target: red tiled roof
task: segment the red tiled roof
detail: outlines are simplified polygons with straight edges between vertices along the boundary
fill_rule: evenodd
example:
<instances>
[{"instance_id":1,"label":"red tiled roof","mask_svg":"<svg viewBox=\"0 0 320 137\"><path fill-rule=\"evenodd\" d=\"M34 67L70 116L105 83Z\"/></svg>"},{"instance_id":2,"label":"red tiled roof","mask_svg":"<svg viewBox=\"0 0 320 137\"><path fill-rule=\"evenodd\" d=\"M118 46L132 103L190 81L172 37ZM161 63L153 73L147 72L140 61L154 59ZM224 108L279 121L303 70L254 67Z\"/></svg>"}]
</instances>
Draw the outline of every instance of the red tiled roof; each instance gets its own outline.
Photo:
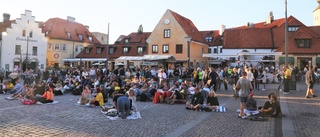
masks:
<instances>
[{"instance_id":1,"label":"red tiled roof","mask_svg":"<svg viewBox=\"0 0 320 137\"><path fill-rule=\"evenodd\" d=\"M201 42L203 43L207 43L203 37L202 35L197 28L193 23L192 21L187 18L182 16L175 12L171 10L169 10L175 18L186 33L189 37L191 37L193 41Z\"/></svg>"},{"instance_id":2,"label":"red tiled roof","mask_svg":"<svg viewBox=\"0 0 320 137\"><path fill-rule=\"evenodd\" d=\"M315 33L316 32L311 29L316 29L314 28L320 29L319 27L314 27L310 28L305 26L301 26L298 30L293 33L289 38L288 36L288 53L291 54L299 54L304 53L315 54L319 54L320 52L320 42L318 38L319 38L319 32ZM296 43L296 39L311 39L311 47L309 48L298 48ZM280 52L285 52L285 43L284 43L275 51Z\"/></svg>"},{"instance_id":3,"label":"red tiled roof","mask_svg":"<svg viewBox=\"0 0 320 137\"><path fill-rule=\"evenodd\" d=\"M253 29L226 29L224 32L223 48L226 49L240 49L244 48L255 49L253 48L261 49L272 48L273 44L272 41L271 30L269 29L262 29L255 28Z\"/></svg>"},{"instance_id":4,"label":"red tiled roof","mask_svg":"<svg viewBox=\"0 0 320 137\"><path fill-rule=\"evenodd\" d=\"M90 31L82 24L75 22L70 22L70 21L59 18L52 18L43 23L42 28L42 32L44 33L47 31L49 31L48 37L52 39L59 39L75 41L90 43L95 44L100 44L100 43ZM78 36L80 33L83 37L83 40L81 40ZM67 32L70 32L71 34L71 38L68 37ZM92 42L91 42L88 37L91 36L92 38Z\"/></svg>"},{"instance_id":5,"label":"red tiled roof","mask_svg":"<svg viewBox=\"0 0 320 137\"><path fill-rule=\"evenodd\" d=\"M4 22L0 22L0 37L2 37L2 32L6 32L7 30L6 29L11 27L11 24L16 22L14 21L16 20L9 20L11 21L7 21L3 23Z\"/></svg>"},{"instance_id":6,"label":"red tiled roof","mask_svg":"<svg viewBox=\"0 0 320 137\"><path fill-rule=\"evenodd\" d=\"M222 45L222 41L221 36L219 33L219 30L213 30L209 31L200 31L200 32L204 38L208 37L212 37L213 38L211 42L205 42L210 46L217 46Z\"/></svg>"},{"instance_id":7,"label":"red tiled roof","mask_svg":"<svg viewBox=\"0 0 320 137\"><path fill-rule=\"evenodd\" d=\"M111 45L108 46L111 47L115 48L114 54L109 54L109 58L111 59L115 59L120 57L121 56L142 56L147 54L147 45L146 40L149 36L151 33L149 32L145 32L147 33L132 33L125 37L128 38L129 38L129 43L125 43L125 39L123 39L118 43ZM91 53L87 54L83 51L79 53L76 57L77 58L106 58L106 45L89 45L88 48L90 48L90 52ZM123 54L123 48L125 47L129 47L129 51L127 54ZM101 48L102 47L103 49L101 53L102 54L96 54L96 50L100 47ZM138 54L137 51L140 46L143 48L143 52L142 54Z\"/></svg>"}]
</instances>

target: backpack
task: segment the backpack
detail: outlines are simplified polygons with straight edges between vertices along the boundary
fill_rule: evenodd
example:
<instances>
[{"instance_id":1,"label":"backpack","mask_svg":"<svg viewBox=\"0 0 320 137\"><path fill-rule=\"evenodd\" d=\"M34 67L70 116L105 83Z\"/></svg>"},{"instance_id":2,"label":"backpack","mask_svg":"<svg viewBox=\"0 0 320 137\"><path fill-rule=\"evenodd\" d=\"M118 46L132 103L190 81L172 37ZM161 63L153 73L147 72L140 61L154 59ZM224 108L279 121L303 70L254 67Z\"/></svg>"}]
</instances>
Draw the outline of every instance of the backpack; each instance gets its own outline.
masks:
<instances>
[{"instance_id":1,"label":"backpack","mask_svg":"<svg viewBox=\"0 0 320 137\"><path fill-rule=\"evenodd\" d=\"M146 93L142 93L140 96L140 100L141 102L145 102L148 101L148 95Z\"/></svg>"}]
</instances>

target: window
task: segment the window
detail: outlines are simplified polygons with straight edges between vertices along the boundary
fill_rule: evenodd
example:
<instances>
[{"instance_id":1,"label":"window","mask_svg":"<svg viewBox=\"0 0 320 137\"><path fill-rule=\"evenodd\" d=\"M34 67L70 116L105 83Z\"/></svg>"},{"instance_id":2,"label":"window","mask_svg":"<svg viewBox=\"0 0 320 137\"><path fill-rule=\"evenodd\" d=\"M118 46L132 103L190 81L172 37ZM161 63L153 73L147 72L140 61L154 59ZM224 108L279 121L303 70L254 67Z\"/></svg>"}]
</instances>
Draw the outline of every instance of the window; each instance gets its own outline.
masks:
<instances>
[{"instance_id":1,"label":"window","mask_svg":"<svg viewBox=\"0 0 320 137\"><path fill-rule=\"evenodd\" d=\"M217 48L214 48L213 51L213 53L217 53Z\"/></svg>"},{"instance_id":2,"label":"window","mask_svg":"<svg viewBox=\"0 0 320 137\"><path fill-rule=\"evenodd\" d=\"M102 48L98 47L97 46L96 51L97 54L101 54L101 52Z\"/></svg>"},{"instance_id":3,"label":"window","mask_svg":"<svg viewBox=\"0 0 320 137\"><path fill-rule=\"evenodd\" d=\"M33 36L33 31L30 31L29 36L31 39Z\"/></svg>"},{"instance_id":4,"label":"window","mask_svg":"<svg viewBox=\"0 0 320 137\"><path fill-rule=\"evenodd\" d=\"M208 48L208 53L212 53L212 49L210 48Z\"/></svg>"},{"instance_id":5,"label":"window","mask_svg":"<svg viewBox=\"0 0 320 137\"><path fill-rule=\"evenodd\" d=\"M83 40L83 35L82 34L78 34L79 39L82 40Z\"/></svg>"},{"instance_id":6,"label":"window","mask_svg":"<svg viewBox=\"0 0 320 137\"><path fill-rule=\"evenodd\" d=\"M26 35L26 30L22 30L22 36L25 37Z\"/></svg>"},{"instance_id":7,"label":"window","mask_svg":"<svg viewBox=\"0 0 320 137\"><path fill-rule=\"evenodd\" d=\"M45 32L45 36L49 36L48 35L50 31L48 30Z\"/></svg>"},{"instance_id":8,"label":"window","mask_svg":"<svg viewBox=\"0 0 320 137\"><path fill-rule=\"evenodd\" d=\"M72 38L71 35L70 31L69 33L68 31L67 34L68 38Z\"/></svg>"},{"instance_id":9,"label":"window","mask_svg":"<svg viewBox=\"0 0 320 137\"><path fill-rule=\"evenodd\" d=\"M289 26L288 29L289 32L293 32L298 30L299 28L300 27L293 26Z\"/></svg>"},{"instance_id":10,"label":"window","mask_svg":"<svg viewBox=\"0 0 320 137\"><path fill-rule=\"evenodd\" d=\"M62 51L65 52L67 51L67 45L66 44L62 44Z\"/></svg>"},{"instance_id":11,"label":"window","mask_svg":"<svg viewBox=\"0 0 320 137\"><path fill-rule=\"evenodd\" d=\"M296 39L296 43L298 48L310 48L311 46L311 40L309 39Z\"/></svg>"},{"instance_id":12,"label":"window","mask_svg":"<svg viewBox=\"0 0 320 137\"><path fill-rule=\"evenodd\" d=\"M181 44L177 44L179 45L176 45L176 53L182 53L183 51L182 45Z\"/></svg>"},{"instance_id":13,"label":"window","mask_svg":"<svg viewBox=\"0 0 320 137\"><path fill-rule=\"evenodd\" d=\"M77 44L74 50L76 51L74 52L77 52L79 51L79 48Z\"/></svg>"},{"instance_id":14,"label":"window","mask_svg":"<svg viewBox=\"0 0 320 137\"><path fill-rule=\"evenodd\" d=\"M21 51L21 45L16 45L15 48L15 55L20 55Z\"/></svg>"},{"instance_id":15,"label":"window","mask_svg":"<svg viewBox=\"0 0 320 137\"><path fill-rule=\"evenodd\" d=\"M220 53L222 53L222 48L220 48Z\"/></svg>"},{"instance_id":16,"label":"window","mask_svg":"<svg viewBox=\"0 0 320 137\"><path fill-rule=\"evenodd\" d=\"M207 37L205 38L207 42L212 42L213 37Z\"/></svg>"},{"instance_id":17,"label":"window","mask_svg":"<svg viewBox=\"0 0 320 137\"><path fill-rule=\"evenodd\" d=\"M202 55L204 52L204 48L202 48Z\"/></svg>"},{"instance_id":18,"label":"window","mask_svg":"<svg viewBox=\"0 0 320 137\"><path fill-rule=\"evenodd\" d=\"M158 45L152 45L152 53L158 53Z\"/></svg>"},{"instance_id":19,"label":"window","mask_svg":"<svg viewBox=\"0 0 320 137\"><path fill-rule=\"evenodd\" d=\"M114 47L110 47L109 50L109 54L114 54L114 50L115 51Z\"/></svg>"},{"instance_id":20,"label":"window","mask_svg":"<svg viewBox=\"0 0 320 137\"><path fill-rule=\"evenodd\" d=\"M44 64L41 64L41 69L44 69Z\"/></svg>"},{"instance_id":21,"label":"window","mask_svg":"<svg viewBox=\"0 0 320 137\"><path fill-rule=\"evenodd\" d=\"M89 54L90 53L90 49L89 48L85 48L85 54Z\"/></svg>"},{"instance_id":22,"label":"window","mask_svg":"<svg viewBox=\"0 0 320 137\"><path fill-rule=\"evenodd\" d=\"M54 51L60 51L60 48L59 44L55 44L54 49Z\"/></svg>"},{"instance_id":23,"label":"window","mask_svg":"<svg viewBox=\"0 0 320 137\"><path fill-rule=\"evenodd\" d=\"M32 50L32 54L33 56L37 56L37 47L35 46L33 46Z\"/></svg>"},{"instance_id":24,"label":"window","mask_svg":"<svg viewBox=\"0 0 320 137\"><path fill-rule=\"evenodd\" d=\"M143 46L142 48L141 46L137 48L137 52L138 54L142 54L143 52Z\"/></svg>"},{"instance_id":25,"label":"window","mask_svg":"<svg viewBox=\"0 0 320 137\"><path fill-rule=\"evenodd\" d=\"M170 29L165 29L164 32L164 38L170 38Z\"/></svg>"},{"instance_id":26,"label":"window","mask_svg":"<svg viewBox=\"0 0 320 137\"><path fill-rule=\"evenodd\" d=\"M163 53L169 53L169 45L163 45Z\"/></svg>"},{"instance_id":27,"label":"window","mask_svg":"<svg viewBox=\"0 0 320 137\"><path fill-rule=\"evenodd\" d=\"M129 48L127 47L123 47L123 54L128 54L129 50Z\"/></svg>"},{"instance_id":28,"label":"window","mask_svg":"<svg viewBox=\"0 0 320 137\"><path fill-rule=\"evenodd\" d=\"M129 39L127 37L125 40L125 43L129 43Z\"/></svg>"},{"instance_id":29,"label":"window","mask_svg":"<svg viewBox=\"0 0 320 137\"><path fill-rule=\"evenodd\" d=\"M88 38L92 43L93 39L90 35Z\"/></svg>"}]
</instances>

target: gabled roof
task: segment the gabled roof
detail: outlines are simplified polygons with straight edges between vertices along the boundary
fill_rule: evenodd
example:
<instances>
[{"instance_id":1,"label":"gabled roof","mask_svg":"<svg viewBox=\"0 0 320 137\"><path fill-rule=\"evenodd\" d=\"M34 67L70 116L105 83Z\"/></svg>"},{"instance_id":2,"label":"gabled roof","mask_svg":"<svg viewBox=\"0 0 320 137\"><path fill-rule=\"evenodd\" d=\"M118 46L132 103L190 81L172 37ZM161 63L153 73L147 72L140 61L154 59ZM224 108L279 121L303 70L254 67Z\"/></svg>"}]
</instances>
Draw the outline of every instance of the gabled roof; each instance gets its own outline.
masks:
<instances>
[{"instance_id":1,"label":"gabled roof","mask_svg":"<svg viewBox=\"0 0 320 137\"><path fill-rule=\"evenodd\" d=\"M258 28L256 29L226 29L224 32L223 48L226 49L240 49L244 48L255 49L253 48L261 49L272 48L273 44L272 42L271 29L266 29Z\"/></svg>"},{"instance_id":2,"label":"gabled roof","mask_svg":"<svg viewBox=\"0 0 320 137\"><path fill-rule=\"evenodd\" d=\"M148 32L144 32L146 33L132 33L127 36L123 36L126 37L121 40L121 41L109 46L109 48L114 48L114 52L113 54L109 54L109 58L118 58L121 56L142 56L147 54L147 45L146 40L149 36L152 33ZM106 58L106 52L107 54L106 45L104 44L102 45L89 45L88 48L90 48L90 53L88 54L85 53L85 50L84 50L77 55L76 58ZM124 47L128 47L129 49L128 53L124 54L123 53L123 49ZM139 54L137 53L138 49L138 47L142 47L143 49L143 53ZM103 48L101 52L101 54L96 54L97 48ZM127 43L125 43L125 38L129 38L129 42Z\"/></svg>"},{"instance_id":3,"label":"gabled roof","mask_svg":"<svg viewBox=\"0 0 320 137\"><path fill-rule=\"evenodd\" d=\"M291 54L304 53L315 54L319 54L320 52L320 47L319 34L318 34L312 30L312 28L315 29L315 28L320 29L320 27L314 27L310 28L305 26L301 26L297 31L288 38L288 53ZM296 39L310 39L311 41L311 47L309 48L298 48L296 43ZM284 43L275 51L280 52L285 52L285 43Z\"/></svg>"},{"instance_id":4,"label":"gabled roof","mask_svg":"<svg viewBox=\"0 0 320 137\"><path fill-rule=\"evenodd\" d=\"M171 13L175 18L180 25L188 36L192 38L193 41L195 41L203 43L207 43L203 37L202 35L197 28L193 23L192 21L187 18L182 16L175 12L171 10L169 10Z\"/></svg>"},{"instance_id":5,"label":"gabled roof","mask_svg":"<svg viewBox=\"0 0 320 137\"><path fill-rule=\"evenodd\" d=\"M208 37L212 37L212 41L210 42L205 42L210 46L221 46L223 41L221 38L221 35L219 34L219 30L213 30L209 31L200 31L200 32L204 38Z\"/></svg>"},{"instance_id":6,"label":"gabled roof","mask_svg":"<svg viewBox=\"0 0 320 137\"><path fill-rule=\"evenodd\" d=\"M16 22L14 21L16 20L9 20L11 21L7 21L3 23L4 22L0 22L0 36L2 39L2 32L6 32L7 30L6 29L11 27L11 24Z\"/></svg>"},{"instance_id":7,"label":"gabled roof","mask_svg":"<svg viewBox=\"0 0 320 137\"><path fill-rule=\"evenodd\" d=\"M51 39L58 39L74 41L90 43L95 44L100 44L100 43L95 37L84 25L79 23L66 20L59 18L50 18L50 19L43 23L42 26L42 32L45 33L47 32L45 31L49 31L48 35L47 36ZM66 32L70 32L71 36L71 38L70 39ZM78 35L82 35L83 36L83 40L80 39ZM92 41L89 40L89 37L92 37Z\"/></svg>"}]
</instances>

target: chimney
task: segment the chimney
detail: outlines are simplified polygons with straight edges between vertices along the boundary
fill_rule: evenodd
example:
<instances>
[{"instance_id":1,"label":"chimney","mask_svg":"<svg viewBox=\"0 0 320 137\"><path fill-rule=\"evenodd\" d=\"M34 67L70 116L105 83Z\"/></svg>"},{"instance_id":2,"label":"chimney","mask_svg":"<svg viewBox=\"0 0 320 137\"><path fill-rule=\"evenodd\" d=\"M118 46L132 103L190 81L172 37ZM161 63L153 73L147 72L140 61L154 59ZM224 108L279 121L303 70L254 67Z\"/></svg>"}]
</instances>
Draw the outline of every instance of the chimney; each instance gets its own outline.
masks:
<instances>
[{"instance_id":1,"label":"chimney","mask_svg":"<svg viewBox=\"0 0 320 137\"><path fill-rule=\"evenodd\" d=\"M84 26L89 30L89 26L87 25Z\"/></svg>"},{"instance_id":2,"label":"chimney","mask_svg":"<svg viewBox=\"0 0 320 137\"><path fill-rule=\"evenodd\" d=\"M266 20L266 24L271 24L274 19L274 18L272 10L269 14L269 15Z\"/></svg>"},{"instance_id":3,"label":"chimney","mask_svg":"<svg viewBox=\"0 0 320 137\"><path fill-rule=\"evenodd\" d=\"M6 13L3 13L3 23L10 20L10 14Z\"/></svg>"},{"instance_id":4,"label":"chimney","mask_svg":"<svg viewBox=\"0 0 320 137\"><path fill-rule=\"evenodd\" d=\"M67 20L70 22L75 22L75 18L70 16L67 16Z\"/></svg>"},{"instance_id":5,"label":"chimney","mask_svg":"<svg viewBox=\"0 0 320 137\"><path fill-rule=\"evenodd\" d=\"M226 29L226 25L221 24L223 25L220 26L219 35L222 35L225 29Z\"/></svg>"}]
</instances>

